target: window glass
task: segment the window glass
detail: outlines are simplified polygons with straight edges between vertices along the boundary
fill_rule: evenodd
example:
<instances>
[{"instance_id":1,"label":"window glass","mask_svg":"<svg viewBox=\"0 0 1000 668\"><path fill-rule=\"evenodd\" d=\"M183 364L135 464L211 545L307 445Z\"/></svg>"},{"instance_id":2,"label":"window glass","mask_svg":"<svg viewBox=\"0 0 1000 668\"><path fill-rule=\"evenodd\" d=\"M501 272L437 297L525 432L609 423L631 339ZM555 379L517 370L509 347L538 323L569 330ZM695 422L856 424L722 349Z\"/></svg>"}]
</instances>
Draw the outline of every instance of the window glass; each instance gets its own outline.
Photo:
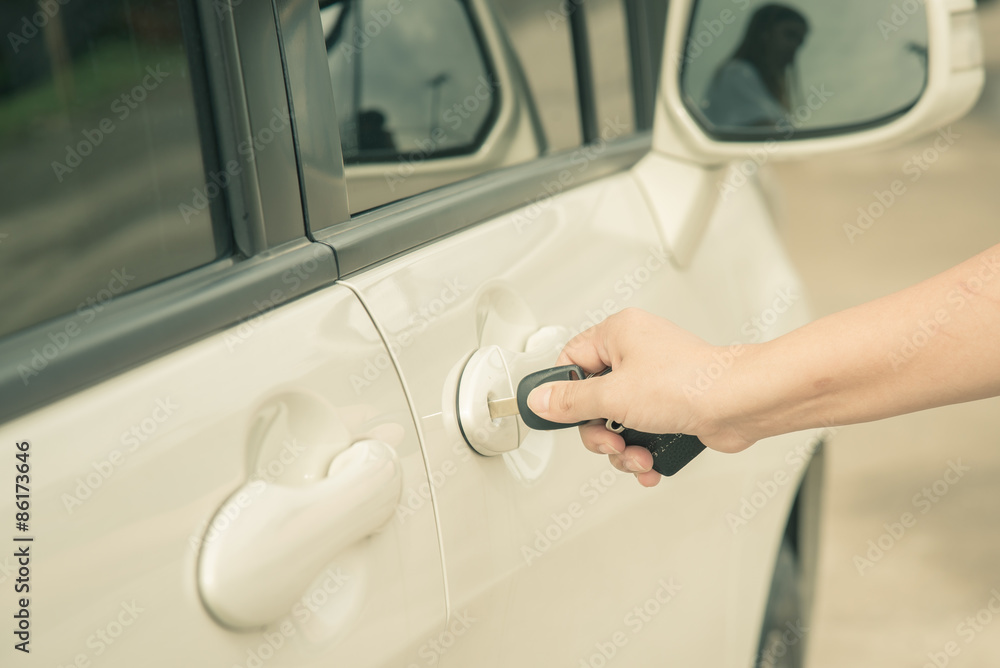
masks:
<instances>
[{"instance_id":1,"label":"window glass","mask_svg":"<svg viewBox=\"0 0 1000 668\"><path fill-rule=\"evenodd\" d=\"M599 132L607 140L630 134L635 130L632 88L632 74L629 60L630 54L623 0L589 0L584 4L592 62Z\"/></svg>"},{"instance_id":2,"label":"window glass","mask_svg":"<svg viewBox=\"0 0 1000 668\"><path fill-rule=\"evenodd\" d=\"M209 210L219 188L207 191L189 65L183 45L180 15L176 0L122 0L115 2L49 2L5 1L0 8L0 32L5 42L0 52L0 230L0 263L5 273L0 285L0 336L59 315L77 312L85 325L98 316L109 299L216 259L220 248Z\"/></svg>"},{"instance_id":3,"label":"window glass","mask_svg":"<svg viewBox=\"0 0 1000 668\"><path fill-rule=\"evenodd\" d=\"M564 0L496 0L496 4L502 22L524 71L539 114L550 153L579 146L582 142L575 69L573 61L569 13L573 6Z\"/></svg>"},{"instance_id":4,"label":"window glass","mask_svg":"<svg viewBox=\"0 0 1000 668\"><path fill-rule=\"evenodd\" d=\"M415 151L428 151L428 142L432 143L434 157L471 153L478 147L496 109L497 90L465 5L458 0L427 0L412 4L398 0L347 0L326 7L322 13L345 163L387 162Z\"/></svg>"}]
</instances>

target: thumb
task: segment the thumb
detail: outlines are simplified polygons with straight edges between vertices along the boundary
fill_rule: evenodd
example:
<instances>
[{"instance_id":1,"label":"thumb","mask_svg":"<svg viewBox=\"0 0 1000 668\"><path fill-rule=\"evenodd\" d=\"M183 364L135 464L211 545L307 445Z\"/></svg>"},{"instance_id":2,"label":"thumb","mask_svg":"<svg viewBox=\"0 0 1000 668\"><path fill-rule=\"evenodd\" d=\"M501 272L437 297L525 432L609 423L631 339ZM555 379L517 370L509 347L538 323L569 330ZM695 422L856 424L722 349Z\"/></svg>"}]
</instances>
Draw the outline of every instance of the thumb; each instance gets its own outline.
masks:
<instances>
[{"instance_id":1,"label":"thumb","mask_svg":"<svg viewBox=\"0 0 1000 668\"><path fill-rule=\"evenodd\" d=\"M592 419L612 417L606 404L609 377L596 377L583 380L552 382L540 385L530 392L527 401L528 407L540 417L554 422L565 423L574 423Z\"/></svg>"}]
</instances>

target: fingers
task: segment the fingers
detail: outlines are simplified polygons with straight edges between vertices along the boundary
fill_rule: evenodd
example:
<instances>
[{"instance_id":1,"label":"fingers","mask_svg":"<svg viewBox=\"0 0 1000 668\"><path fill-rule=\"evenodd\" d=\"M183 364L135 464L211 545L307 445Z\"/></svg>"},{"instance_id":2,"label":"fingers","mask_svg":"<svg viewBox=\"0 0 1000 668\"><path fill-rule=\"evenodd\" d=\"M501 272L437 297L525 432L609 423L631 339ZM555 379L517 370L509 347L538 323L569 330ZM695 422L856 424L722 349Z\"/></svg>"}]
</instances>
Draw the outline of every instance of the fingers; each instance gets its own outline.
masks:
<instances>
[{"instance_id":1,"label":"fingers","mask_svg":"<svg viewBox=\"0 0 1000 668\"><path fill-rule=\"evenodd\" d=\"M606 429L604 420L596 420L580 427L581 438L585 447L590 451L596 454L604 454L609 455L623 452L625 448L625 441L620 435Z\"/></svg>"},{"instance_id":2,"label":"fingers","mask_svg":"<svg viewBox=\"0 0 1000 668\"><path fill-rule=\"evenodd\" d=\"M603 341L603 322L584 331L571 339L562 350L557 362L557 366L572 364L577 364L589 373L597 373L608 367L612 366L611 357L605 348Z\"/></svg>"},{"instance_id":3,"label":"fingers","mask_svg":"<svg viewBox=\"0 0 1000 668\"><path fill-rule=\"evenodd\" d=\"M581 380L544 383L530 392L527 402L529 407L535 414L544 419L561 423L571 423L600 418L617 418L607 405L607 398L614 395L608 389L612 380L609 376Z\"/></svg>"},{"instance_id":4,"label":"fingers","mask_svg":"<svg viewBox=\"0 0 1000 668\"><path fill-rule=\"evenodd\" d=\"M628 446L621 453L609 455L609 458L613 466L624 472L635 473L642 473L651 471L653 464L653 457L649 450L640 446Z\"/></svg>"},{"instance_id":5,"label":"fingers","mask_svg":"<svg viewBox=\"0 0 1000 668\"><path fill-rule=\"evenodd\" d=\"M637 480L642 487L653 487L657 485L662 477L662 475L655 471L644 472L636 474Z\"/></svg>"},{"instance_id":6,"label":"fingers","mask_svg":"<svg viewBox=\"0 0 1000 668\"><path fill-rule=\"evenodd\" d=\"M657 485L662 477L660 473L652 470L653 460L651 453L640 446L628 446L622 453L609 455L609 459L614 467L624 472L633 473L642 487L653 487Z\"/></svg>"},{"instance_id":7,"label":"fingers","mask_svg":"<svg viewBox=\"0 0 1000 668\"><path fill-rule=\"evenodd\" d=\"M594 421L580 427L581 437L585 447L592 453L607 454L612 465L619 470L634 474L642 487L653 487L657 485L662 477L658 472L652 470L653 460L651 453L646 449L640 446L625 446L624 440L620 435L606 429L604 420Z\"/></svg>"}]
</instances>

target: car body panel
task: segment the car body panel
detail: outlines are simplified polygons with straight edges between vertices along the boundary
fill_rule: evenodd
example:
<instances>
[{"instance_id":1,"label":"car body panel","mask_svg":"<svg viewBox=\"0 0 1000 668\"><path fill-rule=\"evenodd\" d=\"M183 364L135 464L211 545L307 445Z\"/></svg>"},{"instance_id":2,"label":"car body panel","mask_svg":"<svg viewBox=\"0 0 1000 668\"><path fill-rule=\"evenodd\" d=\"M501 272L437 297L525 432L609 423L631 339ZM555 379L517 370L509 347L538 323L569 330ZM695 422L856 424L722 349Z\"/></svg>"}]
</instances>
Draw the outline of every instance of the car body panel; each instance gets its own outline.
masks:
<instances>
[{"instance_id":1,"label":"car body panel","mask_svg":"<svg viewBox=\"0 0 1000 668\"><path fill-rule=\"evenodd\" d=\"M584 661L619 631L629 641L618 649L626 665L642 665L667 655L682 665L744 666L753 652L778 542L807 457L791 464L785 458L812 438L808 433L773 439L737 457L709 451L654 490L646 490L582 448L576 430L532 433L516 452L496 457L478 456L463 440L454 415L458 376L467 357L480 346L495 344L517 352L540 327L560 326L575 333L630 305L646 308L720 344L748 339L743 327L787 294L786 314L749 338L769 338L805 322L809 318L798 280L775 236L759 192L753 184L716 210L703 244L684 271L671 265L647 202L632 174L623 173L559 194L348 278L385 335L413 402L433 480L434 507L439 516L452 618L477 620L449 650L442 665L545 665L577 656ZM741 500L783 467L789 471L754 518L752 531L727 523L727 512L739 513ZM702 195L665 184L656 195L684 208L684 198ZM647 621L632 609L648 602L658 612Z\"/></svg>"},{"instance_id":2,"label":"car body panel","mask_svg":"<svg viewBox=\"0 0 1000 668\"><path fill-rule=\"evenodd\" d=\"M234 505L229 497L250 479L288 484L286 472L295 469L322 476L332 459L354 442L371 437L390 445L398 455L406 486L427 484L426 469L410 412L397 376L391 371L370 379L373 391L359 399L351 377L386 354L366 312L349 289L334 285L260 315L2 426L0 440L8 444L22 439L30 441L32 566L30 598L33 628L30 665L71 665L81 660L107 666L254 665L251 656L280 652L282 665L396 665L408 659L446 615L441 560L433 515L422 515L403 525L388 524L378 533L333 556L283 620L265 629L232 631L211 618L199 596L197 560L202 543L224 532L229 523L212 518L224 507L235 521L244 505ZM12 517L12 494L3 499L4 516ZM12 581L12 570L5 570L5 590ZM2 655L18 656L8 643ZM264 545L270 536L264 530L258 538Z\"/></svg>"}]
</instances>

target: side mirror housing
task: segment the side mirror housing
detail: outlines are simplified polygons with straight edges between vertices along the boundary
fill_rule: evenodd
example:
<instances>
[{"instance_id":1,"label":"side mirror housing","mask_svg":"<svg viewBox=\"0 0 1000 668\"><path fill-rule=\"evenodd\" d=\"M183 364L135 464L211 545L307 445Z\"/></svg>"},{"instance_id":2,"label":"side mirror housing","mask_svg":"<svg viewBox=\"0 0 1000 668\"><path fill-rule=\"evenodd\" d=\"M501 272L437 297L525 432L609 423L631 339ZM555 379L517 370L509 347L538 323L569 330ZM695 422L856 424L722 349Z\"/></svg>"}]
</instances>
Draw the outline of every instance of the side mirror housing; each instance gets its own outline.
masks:
<instances>
[{"instance_id":1,"label":"side mirror housing","mask_svg":"<svg viewBox=\"0 0 1000 668\"><path fill-rule=\"evenodd\" d=\"M758 0L674 0L670 5L654 128L653 151L710 167L765 150L771 159L793 159L830 152L895 145L950 123L965 114L977 100L984 82L982 48L974 0L800 0L796 8Z\"/></svg>"}]
</instances>

